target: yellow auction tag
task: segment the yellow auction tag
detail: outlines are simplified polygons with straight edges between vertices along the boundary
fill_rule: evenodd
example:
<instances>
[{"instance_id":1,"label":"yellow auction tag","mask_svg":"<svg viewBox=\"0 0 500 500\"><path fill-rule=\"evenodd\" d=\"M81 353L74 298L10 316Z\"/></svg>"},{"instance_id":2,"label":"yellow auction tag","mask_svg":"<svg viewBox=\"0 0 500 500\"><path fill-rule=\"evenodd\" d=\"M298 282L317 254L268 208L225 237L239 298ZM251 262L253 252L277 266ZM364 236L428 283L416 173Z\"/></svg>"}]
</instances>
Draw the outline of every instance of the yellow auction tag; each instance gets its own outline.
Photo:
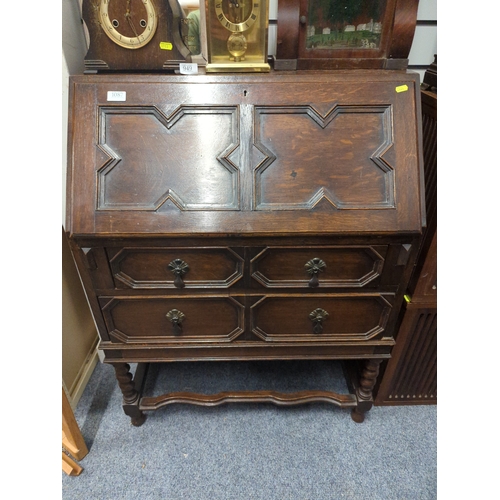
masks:
<instances>
[{"instance_id":1,"label":"yellow auction tag","mask_svg":"<svg viewBox=\"0 0 500 500\"><path fill-rule=\"evenodd\" d=\"M405 83L404 85L397 86L395 89L397 93L399 93L403 92L408 91L408 87Z\"/></svg>"},{"instance_id":2,"label":"yellow auction tag","mask_svg":"<svg viewBox=\"0 0 500 500\"><path fill-rule=\"evenodd\" d=\"M172 43L168 42L160 42L160 49L165 50L172 50L173 48L173 47Z\"/></svg>"}]
</instances>

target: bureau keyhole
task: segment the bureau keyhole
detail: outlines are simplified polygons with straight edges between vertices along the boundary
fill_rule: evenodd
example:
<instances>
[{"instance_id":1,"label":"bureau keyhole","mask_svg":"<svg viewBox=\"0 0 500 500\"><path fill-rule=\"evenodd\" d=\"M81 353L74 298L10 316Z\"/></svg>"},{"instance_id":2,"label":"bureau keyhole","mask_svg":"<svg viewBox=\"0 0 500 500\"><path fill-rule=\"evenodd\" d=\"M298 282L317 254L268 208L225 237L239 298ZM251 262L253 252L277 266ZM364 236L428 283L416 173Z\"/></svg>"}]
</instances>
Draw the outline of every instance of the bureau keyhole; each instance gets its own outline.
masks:
<instances>
[{"instance_id":1,"label":"bureau keyhole","mask_svg":"<svg viewBox=\"0 0 500 500\"><path fill-rule=\"evenodd\" d=\"M247 90L244 90L243 93L244 97L247 97L247 92L248 94Z\"/></svg>"}]
</instances>

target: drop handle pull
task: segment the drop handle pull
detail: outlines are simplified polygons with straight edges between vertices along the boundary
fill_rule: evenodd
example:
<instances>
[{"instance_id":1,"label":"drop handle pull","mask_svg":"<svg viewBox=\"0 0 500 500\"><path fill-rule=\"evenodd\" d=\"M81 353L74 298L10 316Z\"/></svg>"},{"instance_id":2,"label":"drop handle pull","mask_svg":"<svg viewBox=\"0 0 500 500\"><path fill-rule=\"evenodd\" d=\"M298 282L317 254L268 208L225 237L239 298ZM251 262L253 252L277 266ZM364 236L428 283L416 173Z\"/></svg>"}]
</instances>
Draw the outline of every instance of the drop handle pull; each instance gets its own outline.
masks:
<instances>
[{"instance_id":1,"label":"drop handle pull","mask_svg":"<svg viewBox=\"0 0 500 500\"><path fill-rule=\"evenodd\" d=\"M321 334L323 331L323 322L327 319L329 315L327 311L321 308L317 308L309 314L309 317L313 323L313 334Z\"/></svg>"},{"instance_id":2,"label":"drop handle pull","mask_svg":"<svg viewBox=\"0 0 500 500\"><path fill-rule=\"evenodd\" d=\"M176 309L171 309L166 315L167 319L172 323L174 335L178 335L182 334L182 322L184 321L185 317L184 313Z\"/></svg>"},{"instance_id":3,"label":"drop handle pull","mask_svg":"<svg viewBox=\"0 0 500 500\"><path fill-rule=\"evenodd\" d=\"M175 275L174 282L174 286L180 289L184 288L185 284L183 280L183 276L189 271L189 267L187 263L181 259L175 259L168 264L168 269Z\"/></svg>"},{"instance_id":4,"label":"drop handle pull","mask_svg":"<svg viewBox=\"0 0 500 500\"><path fill-rule=\"evenodd\" d=\"M311 276L308 286L312 288L315 288L319 286L319 279L318 277L319 273L323 271L326 267L326 263L321 259L317 258L313 258L305 264L305 268L307 273Z\"/></svg>"}]
</instances>

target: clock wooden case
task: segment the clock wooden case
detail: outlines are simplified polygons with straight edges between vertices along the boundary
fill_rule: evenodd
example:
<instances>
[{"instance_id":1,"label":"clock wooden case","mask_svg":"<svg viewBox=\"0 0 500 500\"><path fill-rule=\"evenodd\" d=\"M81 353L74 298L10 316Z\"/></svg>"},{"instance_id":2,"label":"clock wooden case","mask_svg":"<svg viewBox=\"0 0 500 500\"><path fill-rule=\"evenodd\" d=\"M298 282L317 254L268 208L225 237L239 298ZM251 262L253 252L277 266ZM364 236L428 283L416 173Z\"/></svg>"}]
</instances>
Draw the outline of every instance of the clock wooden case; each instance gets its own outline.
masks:
<instances>
[{"instance_id":1,"label":"clock wooden case","mask_svg":"<svg viewBox=\"0 0 500 500\"><path fill-rule=\"evenodd\" d=\"M112 71L165 71L178 69L180 62L191 62L191 55L186 43L188 32L188 22L177 0L82 0L82 17L89 34L89 48L84 60L86 73Z\"/></svg>"},{"instance_id":2,"label":"clock wooden case","mask_svg":"<svg viewBox=\"0 0 500 500\"><path fill-rule=\"evenodd\" d=\"M278 0L278 18L276 55L273 69L282 70L311 69L405 69L408 65L408 57L414 34L417 18L418 0Z\"/></svg>"}]
</instances>

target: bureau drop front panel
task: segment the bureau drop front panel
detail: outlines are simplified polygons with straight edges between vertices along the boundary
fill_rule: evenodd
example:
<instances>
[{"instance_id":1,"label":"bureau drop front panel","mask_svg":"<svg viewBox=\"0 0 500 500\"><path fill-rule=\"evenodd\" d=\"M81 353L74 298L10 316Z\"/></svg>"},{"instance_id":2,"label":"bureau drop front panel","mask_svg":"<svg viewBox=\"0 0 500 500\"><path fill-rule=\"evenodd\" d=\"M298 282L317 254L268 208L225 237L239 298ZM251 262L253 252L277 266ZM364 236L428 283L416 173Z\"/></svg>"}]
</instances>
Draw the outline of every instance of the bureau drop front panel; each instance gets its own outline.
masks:
<instances>
[{"instance_id":1,"label":"bureau drop front panel","mask_svg":"<svg viewBox=\"0 0 500 500\"><path fill-rule=\"evenodd\" d=\"M339 71L258 75L183 76L143 75L88 75L71 77L66 229L97 326L106 362L113 365L124 396L124 410L136 426L143 423L146 413L175 401L212 405L230 401L266 401L284 405L323 400L352 409L353 419L361 422L372 404L372 393L381 361L390 357L399 314L424 222L418 76L402 71ZM178 392L146 398L140 391L149 363L211 360L281 360L286 359L335 359L352 361L349 394L309 390L290 394L267 391L222 393L214 396ZM133 380L129 364L139 363Z\"/></svg>"}]
</instances>

